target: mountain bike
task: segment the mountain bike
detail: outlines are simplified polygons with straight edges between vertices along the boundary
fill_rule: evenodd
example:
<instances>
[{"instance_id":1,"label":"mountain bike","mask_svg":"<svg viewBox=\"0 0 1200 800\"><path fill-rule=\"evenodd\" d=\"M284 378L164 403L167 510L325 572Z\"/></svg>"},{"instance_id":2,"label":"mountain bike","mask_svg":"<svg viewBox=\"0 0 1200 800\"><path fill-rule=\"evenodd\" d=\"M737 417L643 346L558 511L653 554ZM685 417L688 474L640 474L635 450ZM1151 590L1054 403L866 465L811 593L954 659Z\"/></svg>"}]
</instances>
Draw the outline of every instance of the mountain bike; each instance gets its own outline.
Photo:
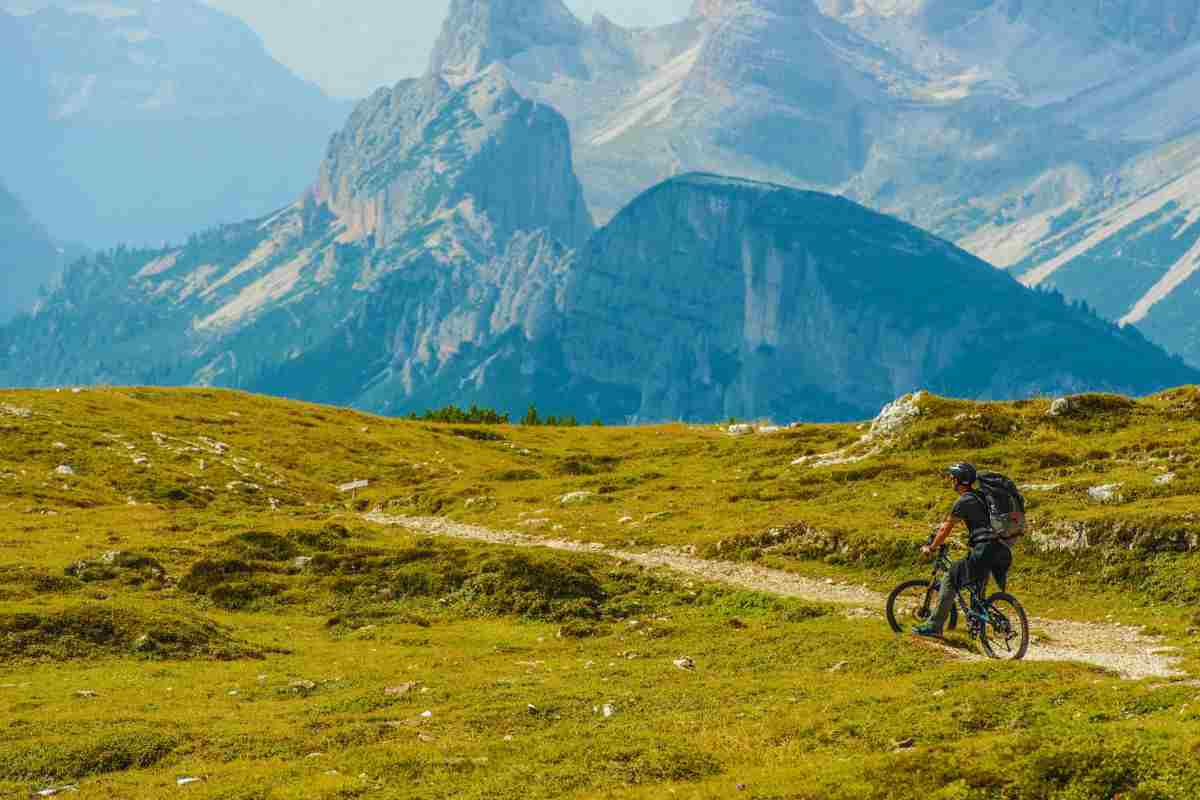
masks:
<instances>
[{"instance_id":1,"label":"mountain bike","mask_svg":"<svg viewBox=\"0 0 1200 800\"><path fill-rule=\"evenodd\" d=\"M1029 642L1029 630L1026 612L1015 597L1003 590L985 598L986 579L959 589L946 626L950 631L957 627L960 608L967 623L970 638L979 640L983 650L990 659L1019 660L1025 656ZM935 556L932 577L928 580L910 580L898 585L887 598L886 615L891 628L898 633L904 632L906 624L919 624L928 620L936 606L942 580L948 580L951 567L947 545L942 545Z\"/></svg>"}]
</instances>

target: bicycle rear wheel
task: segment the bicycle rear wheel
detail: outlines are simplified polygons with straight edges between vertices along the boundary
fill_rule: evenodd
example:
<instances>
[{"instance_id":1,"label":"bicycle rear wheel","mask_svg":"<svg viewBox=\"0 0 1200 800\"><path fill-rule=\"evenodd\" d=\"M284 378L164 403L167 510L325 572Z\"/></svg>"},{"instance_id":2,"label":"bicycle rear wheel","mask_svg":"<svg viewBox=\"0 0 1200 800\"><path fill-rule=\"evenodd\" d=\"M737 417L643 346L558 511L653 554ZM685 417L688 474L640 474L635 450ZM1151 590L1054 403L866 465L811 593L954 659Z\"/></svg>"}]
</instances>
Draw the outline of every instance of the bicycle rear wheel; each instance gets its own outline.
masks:
<instances>
[{"instance_id":1,"label":"bicycle rear wheel","mask_svg":"<svg viewBox=\"0 0 1200 800\"><path fill-rule=\"evenodd\" d=\"M893 631L899 633L904 632L908 626L915 626L928 621L937 604L938 588L928 580L912 580L901 584L891 591L886 604L886 614L888 622ZM957 622L957 609L954 608L946 625L950 629L955 629Z\"/></svg>"},{"instance_id":2,"label":"bicycle rear wheel","mask_svg":"<svg viewBox=\"0 0 1200 800\"><path fill-rule=\"evenodd\" d=\"M1005 592L998 592L989 597L984 605L988 620L983 624L980 639L983 650L991 658L1005 660L1020 660L1025 656L1029 642L1029 630L1026 612L1016 598Z\"/></svg>"}]
</instances>

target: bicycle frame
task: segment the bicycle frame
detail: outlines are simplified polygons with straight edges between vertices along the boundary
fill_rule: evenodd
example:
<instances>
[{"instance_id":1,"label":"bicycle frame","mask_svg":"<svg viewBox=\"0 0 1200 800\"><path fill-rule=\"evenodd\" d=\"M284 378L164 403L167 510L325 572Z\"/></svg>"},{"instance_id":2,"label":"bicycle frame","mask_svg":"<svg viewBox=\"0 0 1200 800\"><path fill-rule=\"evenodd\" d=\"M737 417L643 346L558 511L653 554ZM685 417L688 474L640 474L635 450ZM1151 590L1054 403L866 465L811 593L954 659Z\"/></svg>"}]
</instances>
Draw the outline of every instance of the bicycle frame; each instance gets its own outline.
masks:
<instances>
[{"instance_id":1,"label":"bicycle frame","mask_svg":"<svg viewBox=\"0 0 1200 800\"><path fill-rule=\"evenodd\" d=\"M956 602L968 621L968 631L973 638L978 634L980 627L987 624L990 620L986 603L982 591L986 585L986 578L983 586L973 583L959 588L956 592ZM949 573L953 565L948 555L949 545L941 545L935 557L931 582L939 586L941 580L949 579ZM970 605L964 600L963 593L964 587L970 600Z\"/></svg>"}]
</instances>

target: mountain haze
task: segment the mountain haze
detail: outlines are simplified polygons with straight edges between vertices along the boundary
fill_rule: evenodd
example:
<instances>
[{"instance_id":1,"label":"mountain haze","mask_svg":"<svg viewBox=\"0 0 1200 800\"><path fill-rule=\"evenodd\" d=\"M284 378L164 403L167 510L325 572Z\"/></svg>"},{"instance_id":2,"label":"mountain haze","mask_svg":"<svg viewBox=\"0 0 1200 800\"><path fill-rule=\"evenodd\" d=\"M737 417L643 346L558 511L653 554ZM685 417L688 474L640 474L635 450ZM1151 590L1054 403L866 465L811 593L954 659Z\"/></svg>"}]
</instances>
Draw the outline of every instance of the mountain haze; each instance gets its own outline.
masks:
<instances>
[{"instance_id":1,"label":"mountain haze","mask_svg":"<svg viewBox=\"0 0 1200 800\"><path fill-rule=\"evenodd\" d=\"M62 265L62 256L58 248L52 243L44 229L31 218L21 202L0 182L0 288L0 323L5 322L17 312L31 308L37 298L39 288L53 279Z\"/></svg>"},{"instance_id":2,"label":"mountain haze","mask_svg":"<svg viewBox=\"0 0 1200 800\"><path fill-rule=\"evenodd\" d=\"M11 52L0 46L0 64L19 51L15 90L20 105L11 116L4 140L15 144L0 155L0 173L55 237L103 247L117 243L146 244L181 239L201 227L258 216L291 201L304 189L327 140L350 108L296 77L268 55L257 35L241 22L194 0L114 0L103 5L62 1L18 17L0 14L0 43L11 42Z\"/></svg>"}]
</instances>

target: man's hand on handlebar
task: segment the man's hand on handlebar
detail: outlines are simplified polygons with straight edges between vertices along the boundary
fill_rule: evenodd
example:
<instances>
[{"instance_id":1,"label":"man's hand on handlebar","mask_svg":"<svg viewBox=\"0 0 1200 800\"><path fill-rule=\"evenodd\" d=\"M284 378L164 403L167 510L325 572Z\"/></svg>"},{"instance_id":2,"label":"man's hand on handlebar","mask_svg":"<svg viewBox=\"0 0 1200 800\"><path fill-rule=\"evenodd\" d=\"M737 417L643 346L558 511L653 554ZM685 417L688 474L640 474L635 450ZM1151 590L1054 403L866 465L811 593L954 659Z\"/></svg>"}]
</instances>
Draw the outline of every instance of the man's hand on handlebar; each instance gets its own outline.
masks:
<instances>
[{"instance_id":1,"label":"man's hand on handlebar","mask_svg":"<svg viewBox=\"0 0 1200 800\"><path fill-rule=\"evenodd\" d=\"M925 559L928 560L934 557L934 552L936 548L934 546L934 540L938 538L936 533L929 534L929 539L926 539L924 545L920 546L920 554L924 555Z\"/></svg>"}]
</instances>

